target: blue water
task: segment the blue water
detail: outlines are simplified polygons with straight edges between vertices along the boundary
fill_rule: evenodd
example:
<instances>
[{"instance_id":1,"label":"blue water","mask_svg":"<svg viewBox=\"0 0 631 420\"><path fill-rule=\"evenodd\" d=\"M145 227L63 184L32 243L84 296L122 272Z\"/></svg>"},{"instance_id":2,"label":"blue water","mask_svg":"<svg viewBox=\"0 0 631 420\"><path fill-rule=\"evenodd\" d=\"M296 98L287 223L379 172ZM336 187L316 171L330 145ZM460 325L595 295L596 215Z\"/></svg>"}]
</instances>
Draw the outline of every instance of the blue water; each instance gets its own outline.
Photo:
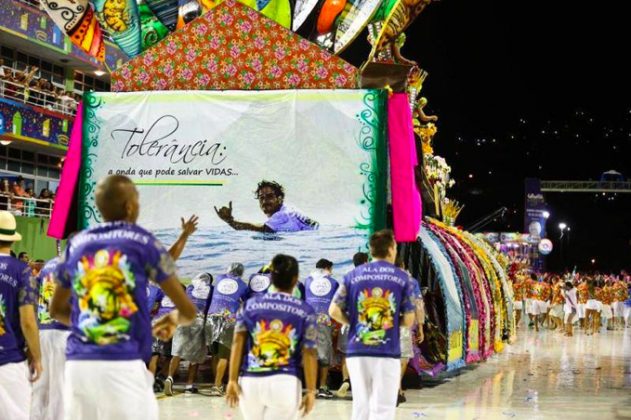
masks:
<instances>
[{"instance_id":1,"label":"blue water","mask_svg":"<svg viewBox=\"0 0 631 420\"><path fill-rule=\"evenodd\" d=\"M201 272L209 272L215 276L225 272L231 262L240 262L246 267L246 278L266 264L278 253L292 255L299 261L301 278L306 277L315 267L315 263L322 257L334 262L334 275L340 278L352 268L352 256L359 251L366 251L366 232L348 228L326 226L317 231L311 231L277 234L266 234L242 231L235 231L229 228L207 228L198 230L189 240L183 253L177 262L179 277L190 278ZM168 248L177 238L180 232L178 229L156 230L155 235Z\"/></svg>"}]
</instances>

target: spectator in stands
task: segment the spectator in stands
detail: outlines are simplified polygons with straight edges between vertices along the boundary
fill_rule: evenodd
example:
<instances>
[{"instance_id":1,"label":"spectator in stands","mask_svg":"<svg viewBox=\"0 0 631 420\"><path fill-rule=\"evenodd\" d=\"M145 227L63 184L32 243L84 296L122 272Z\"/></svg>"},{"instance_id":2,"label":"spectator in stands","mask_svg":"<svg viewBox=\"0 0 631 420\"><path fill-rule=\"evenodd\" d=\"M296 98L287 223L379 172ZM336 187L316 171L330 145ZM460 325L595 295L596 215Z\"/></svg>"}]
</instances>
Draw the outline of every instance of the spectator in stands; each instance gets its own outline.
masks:
<instances>
[{"instance_id":1,"label":"spectator in stands","mask_svg":"<svg viewBox=\"0 0 631 420\"><path fill-rule=\"evenodd\" d=\"M49 216L51 212L53 200L52 199L52 193L48 188L42 189L38 198L40 200L37 205L36 212L37 214L45 216Z\"/></svg>"},{"instance_id":2,"label":"spectator in stands","mask_svg":"<svg viewBox=\"0 0 631 420\"><path fill-rule=\"evenodd\" d=\"M9 198L11 194L11 190L9 180L3 177L0 183L0 210L9 210Z\"/></svg>"},{"instance_id":3,"label":"spectator in stands","mask_svg":"<svg viewBox=\"0 0 631 420\"><path fill-rule=\"evenodd\" d=\"M22 176L18 176L13 184L11 189L13 196L11 200L11 204L12 210L17 213L21 214L23 210L24 206L24 200L14 197L29 197L24 187L24 179Z\"/></svg>"}]
</instances>

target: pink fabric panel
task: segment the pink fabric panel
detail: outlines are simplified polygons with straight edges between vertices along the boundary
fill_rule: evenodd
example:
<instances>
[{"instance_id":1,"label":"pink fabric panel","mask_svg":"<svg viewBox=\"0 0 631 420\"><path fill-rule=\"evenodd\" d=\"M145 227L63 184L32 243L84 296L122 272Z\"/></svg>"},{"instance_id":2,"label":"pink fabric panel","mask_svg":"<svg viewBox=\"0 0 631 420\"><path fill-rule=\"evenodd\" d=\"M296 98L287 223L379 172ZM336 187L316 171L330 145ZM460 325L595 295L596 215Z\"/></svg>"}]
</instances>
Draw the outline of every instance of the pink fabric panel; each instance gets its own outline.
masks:
<instances>
[{"instance_id":1,"label":"pink fabric panel","mask_svg":"<svg viewBox=\"0 0 631 420\"><path fill-rule=\"evenodd\" d=\"M395 93L388 99L388 125L389 147L391 179L392 201L395 239L400 242L411 242L417 239L422 217L422 207L420 195L415 180L414 168L418 163L415 138L414 137L411 112L406 93Z\"/></svg>"},{"instance_id":2,"label":"pink fabric panel","mask_svg":"<svg viewBox=\"0 0 631 420\"><path fill-rule=\"evenodd\" d=\"M79 179L81 165L82 143L82 123L83 115L82 111L83 105L79 103L70 136L68 149L65 160L55 201L47 234L51 237L58 239L63 239L70 214L73 201L76 199L75 194Z\"/></svg>"}]
</instances>

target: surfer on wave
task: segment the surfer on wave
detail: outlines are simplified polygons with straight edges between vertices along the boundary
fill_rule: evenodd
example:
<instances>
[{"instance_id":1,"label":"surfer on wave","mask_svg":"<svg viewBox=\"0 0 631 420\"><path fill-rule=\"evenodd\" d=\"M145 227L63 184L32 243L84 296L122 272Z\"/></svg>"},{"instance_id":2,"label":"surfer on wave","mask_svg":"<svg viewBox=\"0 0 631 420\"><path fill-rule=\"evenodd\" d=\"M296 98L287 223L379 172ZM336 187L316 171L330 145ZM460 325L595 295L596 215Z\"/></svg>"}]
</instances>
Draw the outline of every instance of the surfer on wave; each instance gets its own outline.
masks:
<instances>
[{"instance_id":1,"label":"surfer on wave","mask_svg":"<svg viewBox=\"0 0 631 420\"><path fill-rule=\"evenodd\" d=\"M297 210L292 208L284 203L285 192L283 187L275 181L268 181L264 180L259 183L255 192L255 197L259 202L259 206L268 219L264 224L258 224L246 222L240 222L235 220L232 214L232 202L229 202L228 207L214 208L218 216L231 227L236 230L246 230L258 232L272 233L279 232L292 232L312 230L317 230L319 226L318 222L314 221Z\"/></svg>"}]
</instances>

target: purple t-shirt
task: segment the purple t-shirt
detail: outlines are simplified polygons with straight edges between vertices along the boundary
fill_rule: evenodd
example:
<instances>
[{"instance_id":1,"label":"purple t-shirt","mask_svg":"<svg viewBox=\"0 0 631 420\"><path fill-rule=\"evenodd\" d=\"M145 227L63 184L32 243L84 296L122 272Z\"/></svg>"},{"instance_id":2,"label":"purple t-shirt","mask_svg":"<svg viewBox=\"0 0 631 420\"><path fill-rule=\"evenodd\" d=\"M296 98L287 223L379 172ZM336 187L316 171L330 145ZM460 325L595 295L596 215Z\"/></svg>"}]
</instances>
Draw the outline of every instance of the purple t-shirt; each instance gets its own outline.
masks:
<instances>
[{"instance_id":1,"label":"purple t-shirt","mask_svg":"<svg viewBox=\"0 0 631 420\"><path fill-rule=\"evenodd\" d=\"M247 332L248 336L245 356L242 365L241 374L245 376L262 376L278 374L289 374L298 376L301 365L303 348L316 348L316 323L314 310L305 302L290 295L278 292L257 296L248 300L243 308L238 312L235 332Z\"/></svg>"},{"instance_id":2,"label":"purple t-shirt","mask_svg":"<svg viewBox=\"0 0 631 420\"><path fill-rule=\"evenodd\" d=\"M189 285L186 289L186 294L196 307L198 313L203 314L207 300L211 290L210 284L201 281Z\"/></svg>"},{"instance_id":3,"label":"purple t-shirt","mask_svg":"<svg viewBox=\"0 0 631 420\"><path fill-rule=\"evenodd\" d=\"M159 307L157 312L154 318L159 318L171 312L176 309L175 303L172 301L170 297L163 293L162 296L161 300L159 302Z\"/></svg>"},{"instance_id":4,"label":"purple t-shirt","mask_svg":"<svg viewBox=\"0 0 631 420\"><path fill-rule=\"evenodd\" d=\"M152 281L158 284L175 274L175 267L172 259L166 250L152 234L137 225L124 222L110 222L100 224L79 233L69 241L58 278L64 288L72 288L72 332L68 340L67 353L68 360L131 360L140 359L148 361L151 355L151 322L147 294L148 282Z\"/></svg>"},{"instance_id":5,"label":"purple t-shirt","mask_svg":"<svg viewBox=\"0 0 631 420\"><path fill-rule=\"evenodd\" d=\"M165 295L161 288L153 284L148 284L146 290L147 288L147 306L149 310L150 315L153 318L157 317L157 314L159 310L161 302Z\"/></svg>"},{"instance_id":6,"label":"purple t-shirt","mask_svg":"<svg viewBox=\"0 0 631 420\"><path fill-rule=\"evenodd\" d=\"M266 274L254 273L250 278L248 283L247 300L255 296L267 293L268 290L271 285L271 274Z\"/></svg>"},{"instance_id":7,"label":"purple t-shirt","mask_svg":"<svg viewBox=\"0 0 631 420\"><path fill-rule=\"evenodd\" d=\"M239 277L228 275L219 275L214 282L214 290L210 306L208 312L209 316L217 314L234 318L241 304L246 298L248 291L248 287L244 281Z\"/></svg>"},{"instance_id":8,"label":"purple t-shirt","mask_svg":"<svg viewBox=\"0 0 631 420\"><path fill-rule=\"evenodd\" d=\"M20 325L19 308L24 305L37 305L37 288L36 281L28 265L8 255L0 255L0 366L10 363L17 363L26 359L24 348L25 342Z\"/></svg>"},{"instance_id":9,"label":"purple t-shirt","mask_svg":"<svg viewBox=\"0 0 631 420\"><path fill-rule=\"evenodd\" d=\"M350 323L347 352L346 357L355 357L359 356L374 357L400 358L401 353L399 336L400 318L402 314L415 311L413 284L408 274L394 265L384 261L376 261L358 267L346 275L334 298L334 302L347 313Z\"/></svg>"},{"instance_id":10,"label":"purple t-shirt","mask_svg":"<svg viewBox=\"0 0 631 420\"><path fill-rule=\"evenodd\" d=\"M329 307L340 284L335 279L321 271L316 271L304 281L306 300L306 302L311 305L317 314L319 323L330 323L330 318L328 315Z\"/></svg>"},{"instance_id":11,"label":"purple t-shirt","mask_svg":"<svg viewBox=\"0 0 631 420\"><path fill-rule=\"evenodd\" d=\"M39 295L37 311L38 323L40 330L54 329L59 330L69 330L69 327L57 321L50 316L49 308L56 286L56 275L59 269L60 258L56 257L47 262L42 269L37 278L38 289Z\"/></svg>"},{"instance_id":12,"label":"purple t-shirt","mask_svg":"<svg viewBox=\"0 0 631 420\"><path fill-rule=\"evenodd\" d=\"M297 210L283 204L280 209L269 218L265 223L273 232L293 232L309 230L316 230L319 228L319 224Z\"/></svg>"}]
</instances>

